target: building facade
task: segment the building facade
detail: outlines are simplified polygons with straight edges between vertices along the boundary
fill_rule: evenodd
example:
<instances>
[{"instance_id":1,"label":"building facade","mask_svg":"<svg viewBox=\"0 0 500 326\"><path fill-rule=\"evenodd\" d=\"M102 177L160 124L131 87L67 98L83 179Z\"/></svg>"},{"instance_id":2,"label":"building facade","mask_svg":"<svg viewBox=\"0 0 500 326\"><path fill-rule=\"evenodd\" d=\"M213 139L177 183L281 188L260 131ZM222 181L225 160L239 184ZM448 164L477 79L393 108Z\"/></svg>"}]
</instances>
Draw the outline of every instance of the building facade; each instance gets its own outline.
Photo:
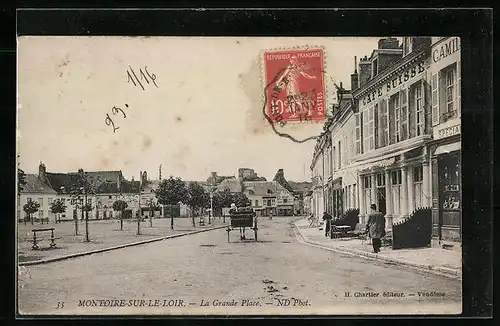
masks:
<instances>
[{"instance_id":1,"label":"building facade","mask_svg":"<svg viewBox=\"0 0 500 326\"><path fill-rule=\"evenodd\" d=\"M461 203L462 199L461 182L461 72L460 37L434 37L431 48L431 62L429 74L431 82L433 141L430 150L432 177L432 203L433 225L433 240L438 243L447 242L461 242Z\"/></svg>"},{"instance_id":2,"label":"building facade","mask_svg":"<svg viewBox=\"0 0 500 326\"><path fill-rule=\"evenodd\" d=\"M392 225L409 217L419 208L432 208L432 237L440 243L460 241L461 228L460 95L460 42L459 38L403 37L402 42L395 38L381 39L373 52L357 61L351 79L351 90L346 90L341 86L337 88L338 100L333 105L332 116L325 124L324 132L317 141L310 168L312 181L311 198L311 212L319 218L325 210L337 218L350 209L359 209L360 223L365 223L372 203L386 216L388 232Z\"/></svg>"},{"instance_id":3,"label":"building facade","mask_svg":"<svg viewBox=\"0 0 500 326\"><path fill-rule=\"evenodd\" d=\"M409 216L419 207L430 207L430 186L431 176L429 165L428 144L432 137L430 86L429 82L430 50L430 38L404 38L402 46L395 38L379 40L379 48L372 53L371 57L361 59L359 66L359 84L352 93L358 105L355 116L356 142L355 156L352 161L357 167L359 204L361 221L365 222L371 204L376 204L378 209L387 217L387 229L391 228L392 224Z\"/></svg>"}]
</instances>

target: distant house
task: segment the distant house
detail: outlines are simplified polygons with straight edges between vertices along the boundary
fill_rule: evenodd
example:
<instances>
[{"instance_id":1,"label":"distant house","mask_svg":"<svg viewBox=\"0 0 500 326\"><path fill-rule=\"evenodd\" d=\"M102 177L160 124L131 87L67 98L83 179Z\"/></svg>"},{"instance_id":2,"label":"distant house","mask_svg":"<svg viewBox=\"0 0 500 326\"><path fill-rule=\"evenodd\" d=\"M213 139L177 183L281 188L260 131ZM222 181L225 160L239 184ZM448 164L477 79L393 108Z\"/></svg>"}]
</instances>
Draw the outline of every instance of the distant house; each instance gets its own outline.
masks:
<instances>
[{"instance_id":1,"label":"distant house","mask_svg":"<svg viewBox=\"0 0 500 326\"><path fill-rule=\"evenodd\" d=\"M312 186L311 182L299 182L287 181L284 175L284 169L279 169L276 174L273 180L277 182L281 185L291 193L292 193L294 197L293 204L293 215L301 215L305 213L304 208L304 195Z\"/></svg>"},{"instance_id":2,"label":"distant house","mask_svg":"<svg viewBox=\"0 0 500 326\"><path fill-rule=\"evenodd\" d=\"M244 181L244 194L250 199L252 206L259 216L264 216L275 215L286 216L293 215L293 201L294 199L293 194L277 182L273 181Z\"/></svg>"},{"instance_id":3,"label":"distant house","mask_svg":"<svg viewBox=\"0 0 500 326\"><path fill-rule=\"evenodd\" d=\"M32 215L35 221L43 219L48 220L54 219L54 215L50 211L51 204L57 197L57 193L47 182L45 171L45 165L40 162L39 169L39 174L26 174L25 179L26 183L20 193L19 199L18 220L26 219L27 213L23 211L23 206L29 201L39 202L40 206L38 212Z\"/></svg>"}]
</instances>

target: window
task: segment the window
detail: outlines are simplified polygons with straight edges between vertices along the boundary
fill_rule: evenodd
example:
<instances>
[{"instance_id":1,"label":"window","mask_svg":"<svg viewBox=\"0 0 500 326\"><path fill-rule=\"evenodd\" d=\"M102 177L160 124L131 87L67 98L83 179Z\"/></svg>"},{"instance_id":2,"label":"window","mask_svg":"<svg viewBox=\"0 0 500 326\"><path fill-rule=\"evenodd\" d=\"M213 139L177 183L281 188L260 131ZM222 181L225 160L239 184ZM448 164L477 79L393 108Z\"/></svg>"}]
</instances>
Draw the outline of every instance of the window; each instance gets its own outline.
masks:
<instances>
[{"instance_id":1,"label":"window","mask_svg":"<svg viewBox=\"0 0 500 326\"><path fill-rule=\"evenodd\" d=\"M337 148L335 147L333 147L332 163L333 169L335 171L337 170L336 163Z\"/></svg>"},{"instance_id":2,"label":"window","mask_svg":"<svg viewBox=\"0 0 500 326\"><path fill-rule=\"evenodd\" d=\"M424 122L423 124L424 118L423 113L422 92L422 87L421 83L419 83L415 86L414 93L414 99L415 113L416 136L419 136L423 134L424 129Z\"/></svg>"},{"instance_id":3,"label":"window","mask_svg":"<svg viewBox=\"0 0 500 326\"><path fill-rule=\"evenodd\" d=\"M287 197L286 199L285 197L283 200L283 203L287 203L288 201Z\"/></svg>"},{"instance_id":4,"label":"window","mask_svg":"<svg viewBox=\"0 0 500 326\"><path fill-rule=\"evenodd\" d=\"M71 202L70 200L71 204L71 205L75 205L76 203L76 198L71 198Z\"/></svg>"},{"instance_id":5,"label":"window","mask_svg":"<svg viewBox=\"0 0 500 326\"><path fill-rule=\"evenodd\" d=\"M401 170L391 171L392 196L393 211L396 215L401 213L401 191L402 175Z\"/></svg>"},{"instance_id":6,"label":"window","mask_svg":"<svg viewBox=\"0 0 500 326\"><path fill-rule=\"evenodd\" d=\"M391 179L392 181L392 185L400 185L402 182L402 175L401 170L395 170L397 171L392 171Z\"/></svg>"},{"instance_id":7,"label":"window","mask_svg":"<svg viewBox=\"0 0 500 326\"><path fill-rule=\"evenodd\" d=\"M255 200L255 206L259 206L259 200Z\"/></svg>"},{"instance_id":8,"label":"window","mask_svg":"<svg viewBox=\"0 0 500 326\"><path fill-rule=\"evenodd\" d=\"M40 197L38 200L38 202L42 208L43 204L43 197Z\"/></svg>"},{"instance_id":9,"label":"window","mask_svg":"<svg viewBox=\"0 0 500 326\"><path fill-rule=\"evenodd\" d=\"M378 73L378 59L374 59L376 60L373 60L372 67L372 73L373 71L372 76L375 77Z\"/></svg>"},{"instance_id":10,"label":"window","mask_svg":"<svg viewBox=\"0 0 500 326\"><path fill-rule=\"evenodd\" d=\"M357 199L356 184L354 184L353 187L353 207L356 207L357 205Z\"/></svg>"},{"instance_id":11,"label":"window","mask_svg":"<svg viewBox=\"0 0 500 326\"><path fill-rule=\"evenodd\" d=\"M48 205L50 206L52 204L53 198L48 198Z\"/></svg>"},{"instance_id":12,"label":"window","mask_svg":"<svg viewBox=\"0 0 500 326\"><path fill-rule=\"evenodd\" d=\"M420 165L413 168L413 176L414 182L422 182L423 178L423 169L422 165Z\"/></svg>"},{"instance_id":13,"label":"window","mask_svg":"<svg viewBox=\"0 0 500 326\"><path fill-rule=\"evenodd\" d=\"M274 206L275 204L275 199L271 199L271 205Z\"/></svg>"},{"instance_id":14,"label":"window","mask_svg":"<svg viewBox=\"0 0 500 326\"><path fill-rule=\"evenodd\" d=\"M365 189L370 188L371 188L371 177L369 176L365 176L364 178L363 176L364 183L364 187Z\"/></svg>"},{"instance_id":15,"label":"window","mask_svg":"<svg viewBox=\"0 0 500 326\"><path fill-rule=\"evenodd\" d=\"M362 127L361 129L362 123L362 115L363 114L359 113L355 115L355 151L356 155L362 153Z\"/></svg>"},{"instance_id":16,"label":"window","mask_svg":"<svg viewBox=\"0 0 500 326\"><path fill-rule=\"evenodd\" d=\"M109 194L108 199L112 199L112 195L110 195Z\"/></svg>"},{"instance_id":17,"label":"window","mask_svg":"<svg viewBox=\"0 0 500 326\"><path fill-rule=\"evenodd\" d=\"M400 112L401 108L400 107L400 103L399 94L396 94L394 97L393 101L394 105L394 109L395 129L395 141L398 142L400 141Z\"/></svg>"},{"instance_id":18,"label":"window","mask_svg":"<svg viewBox=\"0 0 500 326\"><path fill-rule=\"evenodd\" d=\"M456 78L455 73L455 69L449 69L445 71L446 91L445 90L446 97L446 113L453 112L454 110L455 87Z\"/></svg>"},{"instance_id":19,"label":"window","mask_svg":"<svg viewBox=\"0 0 500 326\"><path fill-rule=\"evenodd\" d=\"M273 193L272 192L272 190L268 189L267 192L269 194Z\"/></svg>"},{"instance_id":20,"label":"window","mask_svg":"<svg viewBox=\"0 0 500 326\"><path fill-rule=\"evenodd\" d=\"M87 199L87 205L92 205L92 199Z\"/></svg>"},{"instance_id":21,"label":"window","mask_svg":"<svg viewBox=\"0 0 500 326\"><path fill-rule=\"evenodd\" d=\"M384 187L385 185L385 174L383 173L379 173L379 175L378 173L376 177L377 183L377 187Z\"/></svg>"}]
</instances>

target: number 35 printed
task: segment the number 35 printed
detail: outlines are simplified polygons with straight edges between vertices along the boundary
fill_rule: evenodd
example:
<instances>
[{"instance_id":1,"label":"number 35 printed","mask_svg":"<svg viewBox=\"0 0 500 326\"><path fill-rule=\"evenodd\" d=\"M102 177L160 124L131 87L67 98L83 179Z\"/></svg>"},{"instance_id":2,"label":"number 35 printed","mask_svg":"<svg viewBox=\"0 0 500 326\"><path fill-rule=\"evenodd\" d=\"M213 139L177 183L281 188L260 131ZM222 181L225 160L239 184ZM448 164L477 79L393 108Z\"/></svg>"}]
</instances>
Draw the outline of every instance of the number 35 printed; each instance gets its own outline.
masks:
<instances>
[{"instance_id":1,"label":"number 35 printed","mask_svg":"<svg viewBox=\"0 0 500 326\"><path fill-rule=\"evenodd\" d=\"M62 301L58 302L57 301L57 305L56 309L60 309L64 308L64 307L65 302L64 301L60 302Z\"/></svg>"}]
</instances>

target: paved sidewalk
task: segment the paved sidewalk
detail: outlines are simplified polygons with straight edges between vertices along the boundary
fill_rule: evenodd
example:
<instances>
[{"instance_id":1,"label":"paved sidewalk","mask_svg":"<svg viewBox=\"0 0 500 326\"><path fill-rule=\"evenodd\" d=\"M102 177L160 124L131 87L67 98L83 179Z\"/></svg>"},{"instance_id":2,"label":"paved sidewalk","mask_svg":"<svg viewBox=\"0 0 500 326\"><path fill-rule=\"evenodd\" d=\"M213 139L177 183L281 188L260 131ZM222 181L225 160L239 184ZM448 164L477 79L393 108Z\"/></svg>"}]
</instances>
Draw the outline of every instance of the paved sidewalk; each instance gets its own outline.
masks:
<instances>
[{"instance_id":1,"label":"paved sidewalk","mask_svg":"<svg viewBox=\"0 0 500 326\"><path fill-rule=\"evenodd\" d=\"M196 218L196 227L193 227L191 219L185 218L175 218L173 231L170 227L170 219L154 219L152 228L148 220L141 222L141 234L137 235L137 221L124 220L122 232L119 226L119 220L97 220L89 221L90 242L84 242L85 222L79 222L79 236L74 236L74 222L66 222L54 224L18 224L18 259L19 265L47 262L74 257L97 252L101 252L149 242L161 240L167 238L226 226L222 219L215 219L211 225L198 226L199 218ZM53 249L48 249L50 241L46 240L40 243L40 250L31 250L31 244L32 234L31 229L47 227L55 227L55 237L61 237L56 241L57 247ZM41 237L47 236L47 234L41 234Z\"/></svg>"},{"instance_id":2,"label":"paved sidewalk","mask_svg":"<svg viewBox=\"0 0 500 326\"><path fill-rule=\"evenodd\" d=\"M371 239L364 240L348 238L344 239L332 239L325 237L324 230L319 230L318 227L309 227L309 223L305 218L294 223L298 232L306 243L335 251L373 259L381 260L411 267L452 278L461 279L462 267L461 250L449 250L438 248L400 249L394 250L390 247L382 247L380 253L375 254L371 245Z\"/></svg>"}]
</instances>

